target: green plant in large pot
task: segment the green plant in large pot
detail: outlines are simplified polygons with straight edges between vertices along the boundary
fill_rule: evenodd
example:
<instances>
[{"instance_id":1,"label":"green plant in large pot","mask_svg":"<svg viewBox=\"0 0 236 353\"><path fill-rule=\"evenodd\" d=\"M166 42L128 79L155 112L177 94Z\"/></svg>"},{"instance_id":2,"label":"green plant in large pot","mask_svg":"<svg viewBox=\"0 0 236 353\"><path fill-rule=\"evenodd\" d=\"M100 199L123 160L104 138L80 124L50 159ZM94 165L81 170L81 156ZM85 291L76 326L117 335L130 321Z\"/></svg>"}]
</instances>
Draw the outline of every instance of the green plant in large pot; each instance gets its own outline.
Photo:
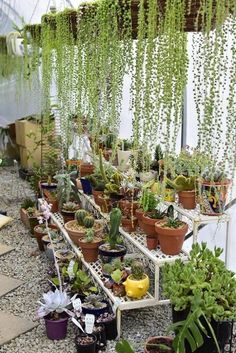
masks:
<instances>
[{"instance_id":1,"label":"green plant in large pot","mask_svg":"<svg viewBox=\"0 0 236 353\"><path fill-rule=\"evenodd\" d=\"M184 222L174 218L175 217L169 217L166 219L155 223L155 229L158 236L158 238L161 250L164 254L169 255L176 255L180 253L182 248L183 243L185 238L185 234L187 233L188 227L187 223Z\"/></svg>"},{"instance_id":2,"label":"green plant in large pot","mask_svg":"<svg viewBox=\"0 0 236 353\"><path fill-rule=\"evenodd\" d=\"M75 220L67 222L65 225L65 228L71 238L76 245L80 246L80 239L84 238L86 233L88 229L92 229L93 230L96 237L101 237L102 229L103 231L103 225L85 210L83 209L79 209L75 214Z\"/></svg>"},{"instance_id":3,"label":"green plant in large pot","mask_svg":"<svg viewBox=\"0 0 236 353\"><path fill-rule=\"evenodd\" d=\"M223 351L225 343L227 342L231 333L232 320L236 319L236 283L235 274L226 268L224 263L220 259L223 249L217 248L212 251L208 249L206 243L192 245L188 263L179 259L173 264L165 264L163 271L163 283L164 295L170 299L173 309L173 316L174 324L172 328L176 334L173 345L176 353L189 353L193 352L200 353L218 353Z\"/></svg>"},{"instance_id":4,"label":"green plant in large pot","mask_svg":"<svg viewBox=\"0 0 236 353\"><path fill-rule=\"evenodd\" d=\"M226 174L216 167L212 168L209 168L204 171L201 176L199 180L199 193L200 209L202 214L211 215L220 215L224 213L227 196L228 189L230 185L231 181L226 177Z\"/></svg>"},{"instance_id":5,"label":"green plant in large pot","mask_svg":"<svg viewBox=\"0 0 236 353\"><path fill-rule=\"evenodd\" d=\"M122 215L120 209L116 208L115 208L110 212L109 232L107 236L107 242L99 246L99 254L101 258L103 263L112 262L115 258L119 258L123 259L123 258L126 253L126 248L122 243L121 238L119 233L119 229L121 221Z\"/></svg>"},{"instance_id":6,"label":"green plant in large pot","mask_svg":"<svg viewBox=\"0 0 236 353\"><path fill-rule=\"evenodd\" d=\"M186 209L195 209L196 205L196 178L195 176L191 176L187 177L183 175L178 175L173 181L167 178L166 181L167 186L174 188L178 193L179 199L179 203Z\"/></svg>"}]
</instances>

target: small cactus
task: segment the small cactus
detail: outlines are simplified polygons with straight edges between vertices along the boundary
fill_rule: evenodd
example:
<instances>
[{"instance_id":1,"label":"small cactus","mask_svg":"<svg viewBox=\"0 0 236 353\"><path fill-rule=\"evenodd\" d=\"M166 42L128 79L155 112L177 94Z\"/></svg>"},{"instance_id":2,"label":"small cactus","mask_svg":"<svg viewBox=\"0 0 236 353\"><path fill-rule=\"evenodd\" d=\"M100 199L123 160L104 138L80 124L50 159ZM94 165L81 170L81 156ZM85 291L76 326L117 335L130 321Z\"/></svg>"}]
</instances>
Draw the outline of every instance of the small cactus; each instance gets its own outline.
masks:
<instances>
[{"instance_id":1,"label":"small cactus","mask_svg":"<svg viewBox=\"0 0 236 353\"><path fill-rule=\"evenodd\" d=\"M86 242L91 243L93 242L94 236L94 230L92 228L88 228L85 233L85 238Z\"/></svg>"},{"instance_id":2,"label":"small cactus","mask_svg":"<svg viewBox=\"0 0 236 353\"><path fill-rule=\"evenodd\" d=\"M86 216L83 221L83 225L87 228L91 228L95 225L94 224L95 221L93 216Z\"/></svg>"},{"instance_id":3,"label":"small cactus","mask_svg":"<svg viewBox=\"0 0 236 353\"><path fill-rule=\"evenodd\" d=\"M142 280L144 275L144 271L143 264L139 261L135 261L132 263L131 270L131 271L133 279L138 280Z\"/></svg>"},{"instance_id":4,"label":"small cactus","mask_svg":"<svg viewBox=\"0 0 236 353\"><path fill-rule=\"evenodd\" d=\"M84 226L84 219L88 214L86 210L82 209L78 210L75 214L75 218L77 222L80 226Z\"/></svg>"}]
</instances>

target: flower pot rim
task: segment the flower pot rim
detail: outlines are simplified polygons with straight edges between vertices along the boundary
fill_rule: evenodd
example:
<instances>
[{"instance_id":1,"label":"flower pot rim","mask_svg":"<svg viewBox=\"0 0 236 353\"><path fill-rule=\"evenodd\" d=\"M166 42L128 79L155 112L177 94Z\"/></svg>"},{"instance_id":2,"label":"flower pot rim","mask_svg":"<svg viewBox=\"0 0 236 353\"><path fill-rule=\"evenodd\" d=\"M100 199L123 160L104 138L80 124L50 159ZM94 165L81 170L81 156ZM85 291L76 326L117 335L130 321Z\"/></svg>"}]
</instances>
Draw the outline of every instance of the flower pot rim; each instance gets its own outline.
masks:
<instances>
[{"instance_id":1,"label":"flower pot rim","mask_svg":"<svg viewBox=\"0 0 236 353\"><path fill-rule=\"evenodd\" d=\"M186 222L180 221L182 223L182 227L175 228L171 227L164 227L161 225L167 223L164 221L162 222L157 222L155 223L155 227L159 229L164 229L177 230L181 230L185 228L186 226L188 229L188 224Z\"/></svg>"},{"instance_id":2,"label":"flower pot rim","mask_svg":"<svg viewBox=\"0 0 236 353\"><path fill-rule=\"evenodd\" d=\"M232 180L227 178L225 179L224 179L221 181L216 182L212 181L207 181L203 179L199 179L199 183L203 185L210 186L215 186L213 185L220 186L227 186L232 183Z\"/></svg>"},{"instance_id":3,"label":"flower pot rim","mask_svg":"<svg viewBox=\"0 0 236 353\"><path fill-rule=\"evenodd\" d=\"M145 280L147 278L148 278L150 277L146 274L144 274L142 279L138 280L132 278L132 274L131 274L127 277L126 281L127 280L134 282L139 282Z\"/></svg>"},{"instance_id":4,"label":"flower pot rim","mask_svg":"<svg viewBox=\"0 0 236 353\"><path fill-rule=\"evenodd\" d=\"M150 343L150 341L162 339L172 343L173 341L173 337L169 336L151 336L150 338L149 336L145 342L145 347L144 345L145 351L145 353L149 353L151 351L149 350L148 350L146 346L147 346L148 343ZM172 348L171 346L170 348Z\"/></svg>"}]
</instances>

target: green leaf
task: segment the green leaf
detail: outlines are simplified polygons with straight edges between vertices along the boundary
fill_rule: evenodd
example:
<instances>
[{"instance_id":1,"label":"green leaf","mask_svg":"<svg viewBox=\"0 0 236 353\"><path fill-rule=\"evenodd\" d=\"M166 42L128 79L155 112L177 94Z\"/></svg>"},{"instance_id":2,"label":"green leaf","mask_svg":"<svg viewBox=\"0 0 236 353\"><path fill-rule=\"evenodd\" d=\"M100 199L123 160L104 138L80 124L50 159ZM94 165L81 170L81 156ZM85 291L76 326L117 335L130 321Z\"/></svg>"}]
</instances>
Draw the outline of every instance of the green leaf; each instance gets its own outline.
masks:
<instances>
[{"instance_id":1,"label":"green leaf","mask_svg":"<svg viewBox=\"0 0 236 353\"><path fill-rule=\"evenodd\" d=\"M115 347L117 353L135 353L129 342L127 340L123 340L119 342L118 341Z\"/></svg>"}]
</instances>

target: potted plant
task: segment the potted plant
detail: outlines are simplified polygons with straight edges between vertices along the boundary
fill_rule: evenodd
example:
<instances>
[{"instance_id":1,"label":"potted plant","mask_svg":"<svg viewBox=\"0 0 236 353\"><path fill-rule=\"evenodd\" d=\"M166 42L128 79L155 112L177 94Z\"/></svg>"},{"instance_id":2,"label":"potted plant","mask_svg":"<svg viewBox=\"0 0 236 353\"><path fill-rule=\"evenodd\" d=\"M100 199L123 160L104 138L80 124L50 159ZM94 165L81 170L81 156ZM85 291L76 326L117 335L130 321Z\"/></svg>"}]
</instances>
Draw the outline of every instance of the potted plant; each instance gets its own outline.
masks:
<instances>
[{"instance_id":1,"label":"potted plant","mask_svg":"<svg viewBox=\"0 0 236 353\"><path fill-rule=\"evenodd\" d=\"M95 237L95 232L93 228L93 224L92 227L88 228L85 232L85 236L78 241L80 247L85 261L88 262L93 262L97 261L98 257L98 250L99 246L102 242L101 238L97 237Z\"/></svg>"},{"instance_id":2,"label":"potted plant","mask_svg":"<svg viewBox=\"0 0 236 353\"><path fill-rule=\"evenodd\" d=\"M106 243L100 245L99 248L99 254L103 263L111 262L116 258L118 258L123 259L123 258L126 253L126 248L125 246L121 244L121 241L119 231L120 224L122 215L120 209L116 208L115 208L110 212L109 232L108 234Z\"/></svg>"},{"instance_id":3,"label":"potted plant","mask_svg":"<svg viewBox=\"0 0 236 353\"><path fill-rule=\"evenodd\" d=\"M102 270L103 268L103 274L106 279L105 279L104 283L107 288L112 290L115 295L116 296L120 297L121 296L125 296L125 288L123 283L127 277L128 275L125 270L124 267L124 263L122 263L118 258L113 261L114 262L104 264Z\"/></svg>"},{"instance_id":4,"label":"potted plant","mask_svg":"<svg viewBox=\"0 0 236 353\"><path fill-rule=\"evenodd\" d=\"M87 210L81 209L76 212L75 216L76 220L70 221L65 224L65 228L71 238L76 245L80 246L79 240L85 237L86 230L90 228L94 230L95 236L99 238L101 234L103 227L101 223L94 219L95 218L86 211Z\"/></svg>"},{"instance_id":5,"label":"potted plant","mask_svg":"<svg viewBox=\"0 0 236 353\"><path fill-rule=\"evenodd\" d=\"M38 245L40 251L44 251L44 244L42 239L44 235L47 235L48 231L48 230L45 224L39 224L34 227L34 235L37 241ZM53 229L58 229L57 226L53 225L48 225L48 228ZM58 236L58 233L57 234Z\"/></svg>"},{"instance_id":6,"label":"potted plant","mask_svg":"<svg viewBox=\"0 0 236 353\"><path fill-rule=\"evenodd\" d=\"M173 338L172 337L162 336L157 336L155 337L150 337L146 340L144 348L144 352L147 353L175 353L175 352L172 346L173 342Z\"/></svg>"},{"instance_id":7,"label":"potted plant","mask_svg":"<svg viewBox=\"0 0 236 353\"><path fill-rule=\"evenodd\" d=\"M173 217L169 217L165 220L163 220L155 223L155 229L158 236L158 238L161 250L164 254L171 255L176 255L180 253L182 248L183 243L188 229L188 224Z\"/></svg>"},{"instance_id":8,"label":"potted plant","mask_svg":"<svg viewBox=\"0 0 236 353\"><path fill-rule=\"evenodd\" d=\"M170 299L173 309L173 318L174 324L171 328L176 334L173 344L174 351L177 353L189 353L193 351L197 353L220 352L224 351L224 347L230 336L231 332L232 320L236 319L236 283L235 274L226 268L224 263L220 259L223 249L217 248L212 251L208 249L206 243L200 244L193 244L187 263L179 259L172 264L165 264L163 270L163 285L164 295Z\"/></svg>"},{"instance_id":9,"label":"potted plant","mask_svg":"<svg viewBox=\"0 0 236 353\"><path fill-rule=\"evenodd\" d=\"M149 288L150 283L149 278L144 272L144 268L142 263L139 261L134 261L131 266L131 273L123 284L124 284L126 293L128 297L135 298L139 299L146 295L147 292Z\"/></svg>"},{"instance_id":10,"label":"potted plant","mask_svg":"<svg viewBox=\"0 0 236 353\"><path fill-rule=\"evenodd\" d=\"M224 212L227 196L227 192L231 181L227 178L225 173L220 170L220 167L216 167L212 168L205 169L199 180L199 192L200 210L202 214L209 215L220 215Z\"/></svg>"},{"instance_id":11,"label":"potted plant","mask_svg":"<svg viewBox=\"0 0 236 353\"><path fill-rule=\"evenodd\" d=\"M39 224L39 222L38 218L40 217L41 213L34 207L29 207L27 210L27 214L29 222L30 230L30 231L32 235L33 237L34 235L34 227Z\"/></svg>"},{"instance_id":12,"label":"potted plant","mask_svg":"<svg viewBox=\"0 0 236 353\"><path fill-rule=\"evenodd\" d=\"M108 305L106 301L104 300L102 296L94 294L88 295L85 299L84 303L82 303L82 311L84 315L87 314L91 314L96 316L94 317L97 317L102 314L106 312L108 309Z\"/></svg>"},{"instance_id":13,"label":"potted plant","mask_svg":"<svg viewBox=\"0 0 236 353\"><path fill-rule=\"evenodd\" d=\"M69 261L75 258L75 255L73 251L66 249L59 249L61 250L56 250L55 252L55 256L59 261L64 263L65 262Z\"/></svg>"},{"instance_id":14,"label":"potted plant","mask_svg":"<svg viewBox=\"0 0 236 353\"><path fill-rule=\"evenodd\" d=\"M116 316L114 313L106 312L104 313L99 315L96 320L97 323L102 323L105 327L106 339L109 340L115 340L117 336L117 329Z\"/></svg>"},{"instance_id":15,"label":"potted plant","mask_svg":"<svg viewBox=\"0 0 236 353\"><path fill-rule=\"evenodd\" d=\"M135 231L137 227L138 223L138 221L137 217L135 217L134 213L134 209L132 203L131 204L131 209L129 203L124 203L122 206L122 214L123 214L121 222L124 230L130 233Z\"/></svg>"},{"instance_id":16,"label":"potted plant","mask_svg":"<svg viewBox=\"0 0 236 353\"><path fill-rule=\"evenodd\" d=\"M44 318L47 336L49 339L56 340L65 339L67 332L68 316L65 312L71 303L71 299L69 297L66 292L63 292L57 289L54 292L50 291L43 294L43 300L39 302L40 306L37 312L39 318Z\"/></svg>"},{"instance_id":17,"label":"potted plant","mask_svg":"<svg viewBox=\"0 0 236 353\"><path fill-rule=\"evenodd\" d=\"M57 192L55 191L44 190L43 192L45 200L50 204L52 205L51 210L51 212L56 213L54 212L58 212L58 207Z\"/></svg>"},{"instance_id":18,"label":"potted plant","mask_svg":"<svg viewBox=\"0 0 236 353\"><path fill-rule=\"evenodd\" d=\"M179 198L179 202L182 206L184 208L189 210L197 208L196 207L196 176L191 176L187 177L183 175L178 175L173 181L167 178L166 181L167 186L171 187L177 191L178 193Z\"/></svg>"},{"instance_id":19,"label":"potted plant","mask_svg":"<svg viewBox=\"0 0 236 353\"><path fill-rule=\"evenodd\" d=\"M96 335L92 334L82 333L78 335L77 335L75 340L77 353L96 353L96 346L97 340Z\"/></svg>"},{"instance_id":20,"label":"potted plant","mask_svg":"<svg viewBox=\"0 0 236 353\"><path fill-rule=\"evenodd\" d=\"M72 202L71 201L64 203L62 206L61 213L63 217L64 221L64 223L66 223L72 220L74 220L76 211L78 211L80 207L76 202Z\"/></svg>"},{"instance_id":21,"label":"potted plant","mask_svg":"<svg viewBox=\"0 0 236 353\"><path fill-rule=\"evenodd\" d=\"M21 220L26 227L29 228L30 228L28 216L27 209L30 208L35 207L35 201L29 198L25 198L21 204L20 215Z\"/></svg>"}]
</instances>

